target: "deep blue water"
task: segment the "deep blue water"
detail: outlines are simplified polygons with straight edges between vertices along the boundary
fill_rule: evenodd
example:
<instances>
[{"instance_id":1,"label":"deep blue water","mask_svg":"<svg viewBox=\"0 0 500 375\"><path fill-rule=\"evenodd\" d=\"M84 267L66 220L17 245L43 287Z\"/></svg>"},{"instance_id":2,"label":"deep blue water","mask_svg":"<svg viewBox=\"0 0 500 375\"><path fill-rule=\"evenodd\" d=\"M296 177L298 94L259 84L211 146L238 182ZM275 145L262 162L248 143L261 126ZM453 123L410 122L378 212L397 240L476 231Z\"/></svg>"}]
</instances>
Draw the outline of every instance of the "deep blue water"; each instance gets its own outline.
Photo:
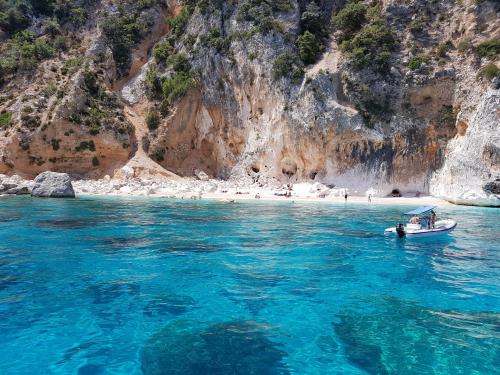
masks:
<instances>
[{"instance_id":1,"label":"deep blue water","mask_svg":"<svg viewBox=\"0 0 500 375\"><path fill-rule=\"evenodd\" d=\"M154 199L89 198L73 200L50 200L23 198L0 198L0 374L402 374L500 374L500 210L459 207L442 208L438 215L454 217L460 224L451 236L439 239L406 240L384 237L383 229L396 223L405 208L398 207L254 202L229 205L206 201L182 201Z\"/></svg>"}]
</instances>

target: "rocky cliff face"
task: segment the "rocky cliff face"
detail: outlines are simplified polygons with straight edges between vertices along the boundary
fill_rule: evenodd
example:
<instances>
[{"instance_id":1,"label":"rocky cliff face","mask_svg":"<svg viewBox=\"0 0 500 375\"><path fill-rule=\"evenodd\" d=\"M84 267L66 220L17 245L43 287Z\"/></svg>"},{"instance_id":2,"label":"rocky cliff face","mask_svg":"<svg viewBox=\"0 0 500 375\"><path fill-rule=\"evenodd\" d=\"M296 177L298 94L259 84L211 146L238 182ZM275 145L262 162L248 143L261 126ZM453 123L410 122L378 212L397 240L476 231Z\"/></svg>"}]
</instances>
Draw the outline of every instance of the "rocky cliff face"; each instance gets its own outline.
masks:
<instances>
[{"instance_id":1,"label":"rocky cliff face","mask_svg":"<svg viewBox=\"0 0 500 375\"><path fill-rule=\"evenodd\" d=\"M12 118L0 131L0 173L31 175L49 169L90 177L119 173L124 165L131 166L133 175L141 173L192 176L197 169L221 179L235 179L263 185L312 180L350 189L362 193L371 188L383 196L396 189L402 192L430 192L459 203L498 205L499 151L498 72L499 4L489 1L396 2L330 1L193 1L100 2L89 4L89 10L101 10L76 31L63 31L81 37L83 47L70 49L43 62L31 75L36 80L29 82L18 72L10 75L14 80L4 84L1 109ZM61 78L60 70L85 49L84 60L74 67L73 75ZM41 96L51 82L65 87L65 95ZM33 107L40 124L24 120L26 103ZM19 94L28 88L33 91L28 100Z\"/></svg>"}]
</instances>

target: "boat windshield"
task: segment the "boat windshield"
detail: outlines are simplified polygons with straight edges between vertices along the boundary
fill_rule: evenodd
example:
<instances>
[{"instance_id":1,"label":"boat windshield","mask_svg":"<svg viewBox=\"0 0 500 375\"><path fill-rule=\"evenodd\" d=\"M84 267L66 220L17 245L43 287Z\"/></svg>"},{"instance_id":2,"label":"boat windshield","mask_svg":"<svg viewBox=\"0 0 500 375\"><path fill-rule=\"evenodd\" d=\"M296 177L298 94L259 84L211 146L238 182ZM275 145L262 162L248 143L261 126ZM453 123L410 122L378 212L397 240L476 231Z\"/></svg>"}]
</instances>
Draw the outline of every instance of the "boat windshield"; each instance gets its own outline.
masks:
<instances>
[{"instance_id":1,"label":"boat windshield","mask_svg":"<svg viewBox=\"0 0 500 375\"><path fill-rule=\"evenodd\" d=\"M437 207L435 206L423 206L408 212L404 213L404 215L408 215L413 216L425 214L431 211Z\"/></svg>"}]
</instances>

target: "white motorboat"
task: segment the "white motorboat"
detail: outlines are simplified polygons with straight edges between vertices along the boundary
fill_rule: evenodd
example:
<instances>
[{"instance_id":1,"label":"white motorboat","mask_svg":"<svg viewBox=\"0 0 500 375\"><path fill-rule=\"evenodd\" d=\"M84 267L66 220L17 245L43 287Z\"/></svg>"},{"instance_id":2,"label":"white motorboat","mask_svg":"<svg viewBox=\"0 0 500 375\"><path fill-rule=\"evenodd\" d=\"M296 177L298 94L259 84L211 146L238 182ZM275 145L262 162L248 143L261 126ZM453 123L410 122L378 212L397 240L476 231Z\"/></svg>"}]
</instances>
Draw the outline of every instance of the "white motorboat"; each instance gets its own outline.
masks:
<instances>
[{"instance_id":1,"label":"white motorboat","mask_svg":"<svg viewBox=\"0 0 500 375\"><path fill-rule=\"evenodd\" d=\"M449 219L434 221L435 217L434 211L435 207L433 206L425 206L408 212L403 215L411 217L410 222L405 224L401 223L397 224L396 226L385 229L384 234L395 234L401 237L422 237L438 235L449 233L454 230L457 225L457 221Z\"/></svg>"}]
</instances>

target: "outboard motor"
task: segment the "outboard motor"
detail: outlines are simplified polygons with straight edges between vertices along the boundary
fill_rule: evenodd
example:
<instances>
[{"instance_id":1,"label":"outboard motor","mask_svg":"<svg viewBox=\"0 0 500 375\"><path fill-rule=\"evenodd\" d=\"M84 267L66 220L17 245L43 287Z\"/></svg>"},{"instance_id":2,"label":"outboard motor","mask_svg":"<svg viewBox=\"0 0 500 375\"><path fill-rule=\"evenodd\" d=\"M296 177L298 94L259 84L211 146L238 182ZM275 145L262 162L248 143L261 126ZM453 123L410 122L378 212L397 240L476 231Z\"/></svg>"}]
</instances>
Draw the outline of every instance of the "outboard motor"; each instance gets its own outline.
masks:
<instances>
[{"instance_id":1,"label":"outboard motor","mask_svg":"<svg viewBox=\"0 0 500 375\"><path fill-rule=\"evenodd\" d=\"M401 238L405 236L406 234L404 229L404 225L400 223L396 225L396 231L399 237Z\"/></svg>"}]
</instances>

